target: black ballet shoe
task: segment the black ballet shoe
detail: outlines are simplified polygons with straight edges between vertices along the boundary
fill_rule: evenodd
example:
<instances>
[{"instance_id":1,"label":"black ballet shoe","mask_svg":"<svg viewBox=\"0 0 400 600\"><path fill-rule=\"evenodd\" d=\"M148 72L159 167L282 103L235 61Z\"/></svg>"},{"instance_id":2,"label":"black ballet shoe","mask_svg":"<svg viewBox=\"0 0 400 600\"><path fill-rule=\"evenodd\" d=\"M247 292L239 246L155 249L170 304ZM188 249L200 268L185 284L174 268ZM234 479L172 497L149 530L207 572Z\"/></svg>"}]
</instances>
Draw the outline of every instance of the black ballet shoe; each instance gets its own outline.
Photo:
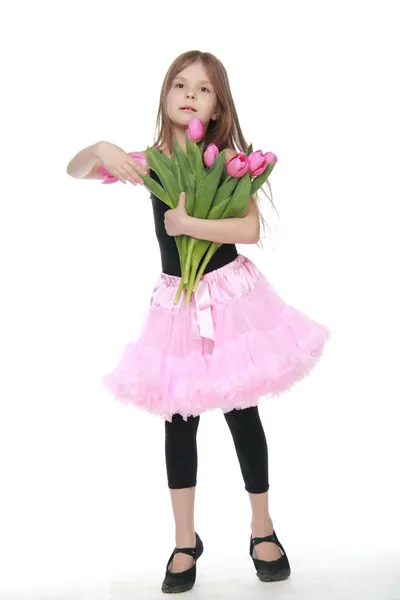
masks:
<instances>
[{"instance_id":1,"label":"black ballet shoe","mask_svg":"<svg viewBox=\"0 0 400 600\"><path fill-rule=\"evenodd\" d=\"M196 548L175 548L167 564L165 579L163 581L161 590L165 593L179 593L188 591L192 589L196 580L196 562L202 554L204 549L202 541L196 532ZM177 553L187 554L193 557L194 563L192 567L182 572L174 573L169 570L171 564L174 557Z\"/></svg>"},{"instance_id":2,"label":"black ballet shoe","mask_svg":"<svg viewBox=\"0 0 400 600\"><path fill-rule=\"evenodd\" d=\"M291 571L289 562L285 551L282 545L279 541L274 530L273 531L272 535L259 538L258 537L254 538L251 535L250 546L250 556L251 556L256 569L258 578L263 582L269 582L285 580L290 576ZM271 561L266 561L255 558L255 546L262 542L272 542L277 544L282 554L281 558Z\"/></svg>"}]
</instances>

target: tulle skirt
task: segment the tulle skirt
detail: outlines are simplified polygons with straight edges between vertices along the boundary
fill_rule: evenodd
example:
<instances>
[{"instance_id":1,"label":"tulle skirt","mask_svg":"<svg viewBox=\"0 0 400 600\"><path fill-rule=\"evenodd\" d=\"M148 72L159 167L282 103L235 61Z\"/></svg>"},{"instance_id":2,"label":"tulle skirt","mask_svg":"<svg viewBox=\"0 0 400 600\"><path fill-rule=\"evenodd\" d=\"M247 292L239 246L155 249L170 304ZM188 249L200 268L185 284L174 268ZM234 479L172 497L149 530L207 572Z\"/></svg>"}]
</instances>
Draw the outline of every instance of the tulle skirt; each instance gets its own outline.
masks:
<instances>
[{"instance_id":1,"label":"tulle skirt","mask_svg":"<svg viewBox=\"0 0 400 600\"><path fill-rule=\"evenodd\" d=\"M251 260L240 254L235 260L220 268L205 274L189 304L185 303L184 290L177 305L173 305L180 277L161 273L151 295L150 305L137 340L128 343L121 353L117 366L101 378L105 386L112 393L117 401L137 406L170 421L173 415L179 413L185 419L211 409L221 409L225 412L257 405L261 397L278 396L310 373L321 356L331 333L329 329L285 302Z\"/></svg>"}]
</instances>

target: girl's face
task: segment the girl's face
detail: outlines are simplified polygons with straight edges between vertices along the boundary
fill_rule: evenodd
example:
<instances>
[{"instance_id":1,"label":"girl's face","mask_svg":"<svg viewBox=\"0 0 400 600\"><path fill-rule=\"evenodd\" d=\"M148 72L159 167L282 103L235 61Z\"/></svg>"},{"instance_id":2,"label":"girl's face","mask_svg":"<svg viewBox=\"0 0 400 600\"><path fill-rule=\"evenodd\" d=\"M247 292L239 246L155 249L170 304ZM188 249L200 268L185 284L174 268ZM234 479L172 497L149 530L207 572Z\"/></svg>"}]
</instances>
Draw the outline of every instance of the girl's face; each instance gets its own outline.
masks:
<instances>
[{"instance_id":1,"label":"girl's face","mask_svg":"<svg viewBox=\"0 0 400 600\"><path fill-rule=\"evenodd\" d=\"M197 61L184 69L174 78L172 86L167 95L167 112L169 117L174 125L183 127L187 127L191 118L199 117L206 129L211 119L215 120L217 116L216 108L217 106L217 98L213 87L201 62ZM192 110L186 108L188 107L192 108Z\"/></svg>"}]
</instances>

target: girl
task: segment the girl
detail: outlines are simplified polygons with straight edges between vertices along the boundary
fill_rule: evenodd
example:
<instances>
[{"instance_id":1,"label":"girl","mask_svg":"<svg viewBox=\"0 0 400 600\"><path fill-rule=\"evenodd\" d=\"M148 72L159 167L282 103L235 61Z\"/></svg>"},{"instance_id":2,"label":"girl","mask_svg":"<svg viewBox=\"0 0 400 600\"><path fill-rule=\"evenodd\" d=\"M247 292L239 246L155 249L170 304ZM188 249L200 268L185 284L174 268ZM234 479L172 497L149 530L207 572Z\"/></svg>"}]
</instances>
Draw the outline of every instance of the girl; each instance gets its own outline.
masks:
<instances>
[{"instance_id":1,"label":"girl","mask_svg":"<svg viewBox=\"0 0 400 600\"><path fill-rule=\"evenodd\" d=\"M282 580L290 576L290 566L286 553L275 532L268 507L268 453L266 440L258 409L259 396L278 395L309 374L322 354L324 346L330 335L330 330L284 302L277 292L249 259L237 252L236 243L256 243L259 238L259 223L262 219L254 197L250 199L246 217L218 220L198 219L187 215L182 194L177 208L170 209L151 193L155 225L161 255L162 271L152 293L150 305L139 339L125 347L117 367L103 378L104 384L121 402L134 404L161 416L165 422L165 449L167 477L175 523L175 548L168 561L162 591L172 593L187 591L193 587L196 577L196 562L203 552L203 544L194 527L194 504L197 479L197 455L196 436L201 413L210 409L222 409L233 439L246 490L249 495L252 510L250 552L258 577L262 582ZM205 147L212 142L220 149L226 149L226 161L247 148L231 94L227 73L221 62L210 53L191 51L180 55L170 66L162 86L157 121L158 135L154 146L171 157L173 137L185 151L185 136L189 121L196 115L205 127ZM107 173L124 183L142 184L141 174L149 173L143 163L113 144L100 142L80 151L69 163L67 171L72 177L99 179ZM222 243L210 262L189 305L183 302L184 293L176 306L173 302L181 277L178 252L173 236L182 234ZM149 174L159 181L155 172Z\"/></svg>"}]
</instances>

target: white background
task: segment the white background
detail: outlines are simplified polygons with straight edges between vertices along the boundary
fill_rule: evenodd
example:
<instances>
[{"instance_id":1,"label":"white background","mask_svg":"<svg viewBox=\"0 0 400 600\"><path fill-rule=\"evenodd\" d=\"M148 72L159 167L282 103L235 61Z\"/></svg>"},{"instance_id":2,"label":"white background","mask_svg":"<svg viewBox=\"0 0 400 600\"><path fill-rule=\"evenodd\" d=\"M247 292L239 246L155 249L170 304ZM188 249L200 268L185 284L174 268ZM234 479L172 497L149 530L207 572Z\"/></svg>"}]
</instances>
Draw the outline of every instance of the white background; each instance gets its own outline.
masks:
<instances>
[{"instance_id":1,"label":"white background","mask_svg":"<svg viewBox=\"0 0 400 600\"><path fill-rule=\"evenodd\" d=\"M293 577L280 584L260 584L248 553L250 511L230 433L220 411L203 415L198 433L199 465L196 526L207 548L199 564L195 598L251 598L347 598L400 599L398 489L399 318L398 265L399 156L398 23L395 18L396 2L177 2L18 2L1 9L1 237L0 598L158 599L165 566L174 544L174 529L164 465L164 424L159 418L115 402L101 384L101 375L114 367L123 346L138 333L161 267L148 192L143 188L73 179L66 174L66 165L77 151L99 140L109 140L132 152L152 144L161 83L174 57L191 48L212 52L226 64L245 139L279 157L270 181L279 218L263 203L271 231L259 247L238 246L278 289L285 300L332 329L332 339L314 373L280 398L262 402L260 409L268 441L270 464L270 509L275 529L289 556Z\"/></svg>"}]
</instances>

